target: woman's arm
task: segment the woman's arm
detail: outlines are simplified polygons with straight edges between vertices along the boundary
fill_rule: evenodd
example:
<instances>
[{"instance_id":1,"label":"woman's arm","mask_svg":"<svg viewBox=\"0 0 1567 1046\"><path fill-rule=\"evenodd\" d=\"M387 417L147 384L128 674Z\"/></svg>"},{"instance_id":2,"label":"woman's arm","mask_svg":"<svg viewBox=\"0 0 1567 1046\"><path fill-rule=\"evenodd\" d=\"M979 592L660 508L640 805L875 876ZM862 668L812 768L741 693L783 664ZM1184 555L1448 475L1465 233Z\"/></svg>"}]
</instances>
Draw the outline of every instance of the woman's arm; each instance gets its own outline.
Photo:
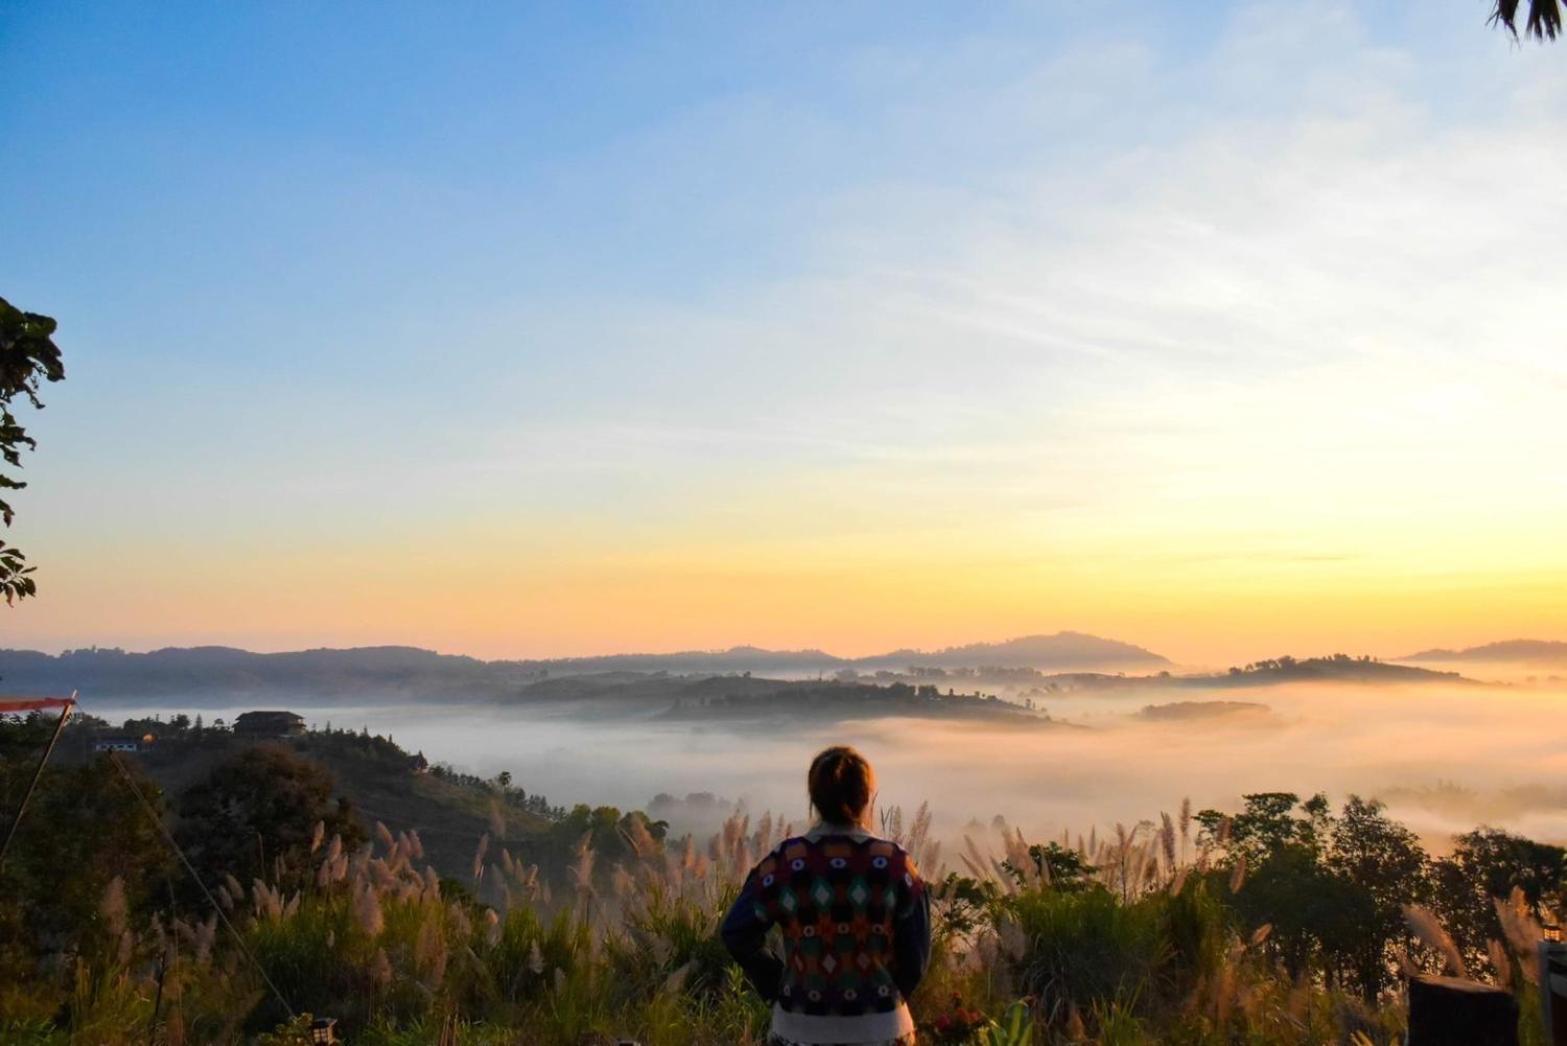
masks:
<instances>
[{"instance_id":1,"label":"woman's arm","mask_svg":"<svg viewBox=\"0 0 1567 1046\"><path fill-rule=\"evenodd\" d=\"M728 951L740 966L748 980L765 1001L771 1002L777 997L784 964L766 948L766 937L772 922L760 900L757 873L753 871L722 922L720 935Z\"/></svg>"},{"instance_id":2,"label":"woman's arm","mask_svg":"<svg viewBox=\"0 0 1567 1046\"><path fill-rule=\"evenodd\" d=\"M926 973L931 953L931 929L928 893L911 861L907 861L908 878L900 895L894 922L894 982L905 999L911 996Z\"/></svg>"}]
</instances>

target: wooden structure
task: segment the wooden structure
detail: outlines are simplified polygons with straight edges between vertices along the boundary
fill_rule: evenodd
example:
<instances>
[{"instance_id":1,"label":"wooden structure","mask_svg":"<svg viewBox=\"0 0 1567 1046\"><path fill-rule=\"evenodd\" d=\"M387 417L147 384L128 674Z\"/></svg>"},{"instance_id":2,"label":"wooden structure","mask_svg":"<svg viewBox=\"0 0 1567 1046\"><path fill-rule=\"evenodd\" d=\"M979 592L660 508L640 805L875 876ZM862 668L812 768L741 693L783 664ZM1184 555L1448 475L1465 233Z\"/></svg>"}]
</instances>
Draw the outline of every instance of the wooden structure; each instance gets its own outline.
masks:
<instances>
[{"instance_id":1,"label":"wooden structure","mask_svg":"<svg viewBox=\"0 0 1567 1046\"><path fill-rule=\"evenodd\" d=\"M289 711L269 710L244 712L235 719L232 729L236 736L263 739L274 739L301 735L305 733L305 724L302 717Z\"/></svg>"},{"instance_id":2,"label":"wooden structure","mask_svg":"<svg viewBox=\"0 0 1567 1046\"><path fill-rule=\"evenodd\" d=\"M1518 1046L1519 1009L1515 997L1504 988L1467 979L1429 975L1416 975L1408 980L1409 1014L1408 1046Z\"/></svg>"},{"instance_id":3,"label":"wooden structure","mask_svg":"<svg viewBox=\"0 0 1567 1046\"><path fill-rule=\"evenodd\" d=\"M1567 943L1563 943L1561 928L1547 925L1544 929L1545 938L1538 943L1538 977L1546 1045L1551 1046L1567 1046Z\"/></svg>"}]
</instances>

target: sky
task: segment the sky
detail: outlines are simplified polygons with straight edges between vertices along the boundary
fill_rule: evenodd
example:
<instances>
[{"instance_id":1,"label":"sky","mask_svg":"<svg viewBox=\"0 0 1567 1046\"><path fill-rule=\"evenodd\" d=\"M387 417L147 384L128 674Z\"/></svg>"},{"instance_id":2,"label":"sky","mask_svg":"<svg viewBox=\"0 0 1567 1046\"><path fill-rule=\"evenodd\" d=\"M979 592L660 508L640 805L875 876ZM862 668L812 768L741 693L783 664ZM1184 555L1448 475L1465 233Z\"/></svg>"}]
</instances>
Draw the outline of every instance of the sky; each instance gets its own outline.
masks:
<instances>
[{"instance_id":1,"label":"sky","mask_svg":"<svg viewBox=\"0 0 1567 1046\"><path fill-rule=\"evenodd\" d=\"M1087 4L100 4L0 2L0 296L57 318L69 376L26 421L39 441L9 534L37 566L40 595L0 614L0 645L46 649L222 643L263 650L397 642L497 658L758 645L858 654L1072 629L1132 641L1190 665L1339 650L1385 655L1520 636L1567 639L1566 219L1558 181L1567 164L1567 46L1519 45L1485 25L1485 2L1143 4L1134 20Z\"/></svg>"}]
</instances>

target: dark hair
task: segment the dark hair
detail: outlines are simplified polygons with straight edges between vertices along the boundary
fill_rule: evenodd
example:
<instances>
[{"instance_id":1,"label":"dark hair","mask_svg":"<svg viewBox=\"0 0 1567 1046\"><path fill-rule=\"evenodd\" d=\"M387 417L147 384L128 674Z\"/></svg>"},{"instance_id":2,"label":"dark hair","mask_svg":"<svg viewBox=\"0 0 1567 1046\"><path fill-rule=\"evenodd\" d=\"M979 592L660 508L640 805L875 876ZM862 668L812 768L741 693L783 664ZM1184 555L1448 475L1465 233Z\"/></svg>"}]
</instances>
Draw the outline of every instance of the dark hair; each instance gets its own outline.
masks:
<instances>
[{"instance_id":1,"label":"dark hair","mask_svg":"<svg viewBox=\"0 0 1567 1046\"><path fill-rule=\"evenodd\" d=\"M808 790L811 803L821 818L829 823L845 825L860 824L867 813L875 787L875 775L868 761L851 746L835 746L823 750L813 759L808 775Z\"/></svg>"}]
</instances>

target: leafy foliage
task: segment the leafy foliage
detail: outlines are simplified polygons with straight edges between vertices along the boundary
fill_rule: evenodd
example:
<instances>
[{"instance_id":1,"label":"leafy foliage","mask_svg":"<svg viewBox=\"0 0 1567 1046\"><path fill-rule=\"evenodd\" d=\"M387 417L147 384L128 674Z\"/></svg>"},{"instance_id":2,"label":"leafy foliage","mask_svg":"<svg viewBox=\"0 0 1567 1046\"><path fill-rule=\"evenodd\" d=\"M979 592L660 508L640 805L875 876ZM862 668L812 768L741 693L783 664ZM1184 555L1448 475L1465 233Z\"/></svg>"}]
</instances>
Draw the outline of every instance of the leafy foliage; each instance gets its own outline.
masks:
<instances>
[{"instance_id":1,"label":"leafy foliage","mask_svg":"<svg viewBox=\"0 0 1567 1046\"><path fill-rule=\"evenodd\" d=\"M1006 904L1007 916L1014 919L1026 943L1017 959L1020 989L1036 998L1047 1016L1064 1022L1072 1012L1087 1012L1097 999L1130 1004L1165 970L1171 950L1161 932L1161 915L1159 903L1122 904L1112 891L1099 889L1064 894L1048 889L1026 891Z\"/></svg>"},{"instance_id":2,"label":"leafy foliage","mask_svg":"<svg viewBox=\"0 0 1567 1046\"><path fill-rule=\"evenodd\" d=\"M1403 916L1405 906L1428 904L1432 889L1432 862L1411 831L1386 816L1380 803L1351 795L1336 817L1323 795L1302 802L1294 793L1260 793L1244 796L1245 808L1231 816L1209 809L1195 815L1203 827L1202 844L1215 858L1215 878L1232 880L1235 907L1248 931L1267 924L1270 928L1269 952L1294 976L1320 975L1328 982L1352 987L1369 1000L1394 984L1397 955L1411 944Z\"/></svg>"},{"instance_id":3,"label":"leafy foliage","mask_svg":"<svg viewBox=\"0 0 1567 1046\"><path fill-rule=\"evenodd\" d=\"M1027 852L1035 867L1035 872L1058 891L1070 892L1086 888L1092 883L1092 876L1099 870L1087 863L1086 858L1078 851L1053 841L1045 844L1036 844L1029 846ZM1008 868L1022 882L1023 872Z\"/></svg>"},{"instance_id":4,"label":"leafy foliage","mask_svg":"<svg viewBox=\"0 0 1567 1046\"><path fill-rule=\"evenodd\" d=\"M112 909L106 912L103 900L113 882L119 911L136 916L164 900L176 866L161 837L107 755L81 765L48 767L6 858L0 900L0 982L34 966L37 950L92 954L114 949L116 937L131 925ZM0 806L10 815L29 779L38 753L36 747L24 757L0 760ZM159 790L131 767L141 792L161 807Z\"/></svg>"},{"instance_id":5,"label":"leafy foliage","mask_svg":"<svg viewBox=\"0 0 1567 1046\"><path fill-rule=\"evenodd\" d=\"M1483 827L1455 837L1453 853L1437 861L1432 869L1432 906L1454 938L1469 968L1492 966L1495 973L1491 942L1507 939L1494 899L1515 896L1530 916L1552 922L1551 912L1561 912L1567 904L1567 849L1535 841L1497 829Z\"/></svg>"},{"instance_id":6,"label":"leafy foliage","mask_svg":"<svg viewBox=\"0 0 1567 1046\"><path fill-rule=\"evenodd\" d=\"M1540 39L1555 39L1562 30L1562 11L1558 0L1528 0L1524 34ZM1490 19L1491 25L1499 24L1517 38L1519 34L1517 24L1519 11L1523 5L1520 0L1496 0Z\"/></svg>"},{"instance_id":7,"label":"leafy foliage","mask_svg":"<svg viewBox=\"0 0 1567 1046\"><path fill-rule=\"evenodd\" d=\"M324 766L300 757L282 745L268 744L245 748L216 766L208 776L187 790L179 802L178 840L206 882L215 882L227 874L245 882L253 878L274 881L287 888L295 888L314 871L308 865L313 846L321 836L340 836L345 845L356 846L366 835L348 801L334 797L334 778Z\"/></svg>"},{"instance_id":8,"label":"leafy foliage","mask_svg":"<svg viewBox=\"0 0 1567 1046\"><path fill-rule=\"evenodd\" d=\"M61 352L51 339L57 324L52 318L18 309L0 297L0 461L19 469L23 451L33 449L36 444L12 412L11 403L20 397L39 410L44 406L38 395L41 381L58 381L65 378ZM9 604L36 593L36 583L22 551L0 540L0 594ZM0 493L24 488L26 483L0 471ZM13 506L0 495L0 523L10 527L14 517Z\"/></svg>"}]
</instances>

